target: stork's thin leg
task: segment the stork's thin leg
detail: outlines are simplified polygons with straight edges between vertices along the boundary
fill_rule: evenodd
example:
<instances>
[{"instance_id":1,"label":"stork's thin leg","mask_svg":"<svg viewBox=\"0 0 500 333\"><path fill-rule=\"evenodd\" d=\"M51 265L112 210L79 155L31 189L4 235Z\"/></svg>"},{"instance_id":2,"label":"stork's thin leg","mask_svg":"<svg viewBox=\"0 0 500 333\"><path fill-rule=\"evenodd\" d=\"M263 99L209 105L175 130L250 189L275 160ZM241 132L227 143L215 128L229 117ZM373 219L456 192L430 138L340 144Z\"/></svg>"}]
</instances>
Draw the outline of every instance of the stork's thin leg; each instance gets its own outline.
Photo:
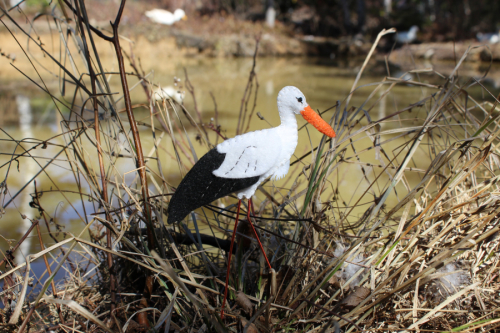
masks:
<instances>
[{"instance_id":1,"label":"stork's thin leg","mask_svg":"<svg viewBox=\"0 0 500 333\"><path fill-rule=\"evenodd\" d=\"M236 218L230 246L229 254L228 259L227 269L225 285L223 303L222 301L221 315L221 319L225 318L224 317L224 312L225 304L227 297L229 278L233 248L238 222L241 204L241 200L238 201L238 202Z\"/></svg>"},{"instance_id":2,"label":"stork's thin leg","mask_svg":"<svg viewBox=\"0 0 500 333\"><path fill-rule=\"evenodd\" d=\"M255 216L252 199L249 199L248 202L247 215L248 221L255 235L262 253L263 253L264 256L270 270L272 269L271 265L268 259L264 249L257 232L251 220L250 215L250 209L252 210L252 214Z\"/></svg>"}]
</instances>

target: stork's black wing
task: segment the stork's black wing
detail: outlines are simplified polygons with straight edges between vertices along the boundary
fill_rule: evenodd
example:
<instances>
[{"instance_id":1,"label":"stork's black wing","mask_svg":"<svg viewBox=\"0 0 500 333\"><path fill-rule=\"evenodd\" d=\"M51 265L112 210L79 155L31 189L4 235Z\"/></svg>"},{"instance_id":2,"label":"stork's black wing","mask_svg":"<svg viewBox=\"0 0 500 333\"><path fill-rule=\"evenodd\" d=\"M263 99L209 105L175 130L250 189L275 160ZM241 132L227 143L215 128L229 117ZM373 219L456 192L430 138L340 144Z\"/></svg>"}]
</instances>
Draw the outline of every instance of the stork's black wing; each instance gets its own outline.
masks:
<instances>
[{"instance_id":1,"label":"stork's black wing","mask_svg":"<svg viewBox=\"0 0 500 333\"><path fill-rule=\"evenodd\" d=\"M199 160L187 174L181 182L171 199L168 209L168 217L167 221L169 224L180 221L186 217L190 212L217 199L252 186L258 181L259 176L236 179L223 178L214 176L212 172L220 167L224 160L225 155L218 152L216 148L213 148Z\"/></svg>"}]
</instances>

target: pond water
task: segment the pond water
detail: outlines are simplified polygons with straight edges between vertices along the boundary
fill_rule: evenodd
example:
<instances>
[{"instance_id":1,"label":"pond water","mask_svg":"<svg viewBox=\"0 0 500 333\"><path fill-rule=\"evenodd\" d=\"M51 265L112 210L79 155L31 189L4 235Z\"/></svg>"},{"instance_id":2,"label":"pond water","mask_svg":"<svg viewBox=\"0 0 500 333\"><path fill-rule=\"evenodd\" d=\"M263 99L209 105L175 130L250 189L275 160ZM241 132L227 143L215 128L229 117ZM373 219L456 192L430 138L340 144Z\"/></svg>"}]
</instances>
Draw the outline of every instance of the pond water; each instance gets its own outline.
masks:
<instances>
[{"instance_id":1,"label":"pond water","mask_svg":"<svg viewBox=\"0 0 500 333\"><path fill-rule=\"evenodd\" d=\"M1 203L5 208L0 221L0 248L2 254L17 242L31 225L30 219L39 218L44 246L49 246L71 234L79 235L98 207L97 203L82 199L73 173L65 161L67 152L62 151L65 139L61 136L50 141L62 146L39 147L31 152L35 159L22 158L9 164L12 154L22 154L24 148L32 147L29 139L24 143L14 143L11 138L18 140L29 138L47 140L60 134L62 116L56 111L53 101L46 95L20 79L9 82L5 77L1 79L0 102L3 108L0 118L1 135L0 180L7 179ZM361 64L354 62L328 62L311 59L258 59L256 70L259 86L255 110L264 120L255 115L251 119L249 131L279 125L276 103L276 97L279 90L286 85L293 85L300 88L313 108L321 111L329 109L338 101L344 102L352 86ZM217 107L218 121L224 135L228 137L234 136L243 94L252 65L252 59L184 59L180 64L170 59L160 61L152 55L141 55L142 66L153 70L147 78L163 87L174 86L174 78L181 78L180 83L175 89L186 90L184 67L195 90L197 106L204 123L211 123ZM390 94L374 106L370 114L372 119L376 120L418 101L432 92L429 88L402 85L394 88ZM360 165L352 164L332 185L342 192L343 204L353 204L352 194L356 191L361 191L368 186L360 183L362 172ZM182 177L169 140L165 135L160 144L164 153L160 157L162 161L162 171L169 183L177 185ZM301 131L295 157L300 156L310 151L321 139L321 135L313 130ZM26 240L14 254L17 265L26 261L23 256L40 251L40 245L35 231ZM36 190L44 194L38 199L48 215L47 224L31 203L35 192L35 182L30 181L50 159L57 155L56 160L36 178ZM385 65L368 68L357 86L382 81L385 71ZM375 87L367 86L356 91L350 102L349 106L360 106ZM143 126L141 130L144 151L147 155L153 146L151 130ZM133 164L126 162L116 166L122 174L126 174L125 181L131 181L135 176ZM147 103L141 87L137 86L132 91L133 104ZM194 129L186 128L199 158L207 149L196 142ZM186 109L194 113L193 97L186 91L184 98ZM362 163L376 163L373 151L360 157ZM398 128L402 124L400 119L382 124L384 129ZM402 137L386 147L390 152L409 138ZM138 111L138 121L149 122L149 114ZM291 185L286 179L275 183L275 189ZM479 88L469 91L478 98L486 94ZM414 116L415 125L426 116L418 111ZM421 75L420 81L436 81L436 77ZM36 265L39 276L46 269L39 261ZM322 116L329 120L336 110L335 107ZM113 77L110 82L113 87L118 87L118 77ZM57 91L57 82L47 82L53 91ZM424 163L427 156L418 154L414 157ZM84 192L90 192L89 185L82 183L81 187ZM495 91L493 80L485 85ZM397 196L392 196L387 203L397 202ZM369 147L371 143L367 141L358 147ZM300 125L304 124L303 119L298 119ZM131 78L131 86L137 83ZM89 152L96 148L88 146ZM374 172L367 177L374 178ZM26 183L26 188L20 191Z\"/></svg>"}]
</instances>

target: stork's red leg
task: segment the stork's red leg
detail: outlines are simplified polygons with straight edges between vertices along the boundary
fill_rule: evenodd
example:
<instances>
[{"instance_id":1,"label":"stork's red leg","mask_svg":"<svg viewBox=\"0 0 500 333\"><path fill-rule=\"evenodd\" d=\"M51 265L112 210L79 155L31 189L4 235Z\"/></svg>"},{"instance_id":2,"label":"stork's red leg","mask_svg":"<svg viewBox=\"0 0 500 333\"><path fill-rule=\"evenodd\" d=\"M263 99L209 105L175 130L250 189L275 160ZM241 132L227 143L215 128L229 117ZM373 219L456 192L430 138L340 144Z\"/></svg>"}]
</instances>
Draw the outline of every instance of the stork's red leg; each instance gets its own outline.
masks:
<instances>
[{"instance_id":1,"label":"stork's red leg","mask_svg":"<svg viewBox=\"0 0 500 333\"><path fill-rule=\"evenodd\" d=\"M259 237L257 232L251 220L250 215L250 208L252 211L253 216L255 216L252 199L249 199L248 202L247 216L248 220L249 223L252 228L257 240L262 253L263 253L264 256L270 270L272 269L271 265L267 257L262 244Z\"/></svg>"},{"instance_id":2,"label":"stork's red leg","mask_svg":"<svg viewBox=\"0 0 500 333\"><path fill-rule=\"evenodd\" d=\"M241 200L238 201L237 212L231 241L228 259L226 278L225 285L223 303L222 301L221 318L222 320L224 317L224 312L225 304L227 297L229 278L233 248L239 217L240 210L241 204Z\"/></svg>"}]
</instances>

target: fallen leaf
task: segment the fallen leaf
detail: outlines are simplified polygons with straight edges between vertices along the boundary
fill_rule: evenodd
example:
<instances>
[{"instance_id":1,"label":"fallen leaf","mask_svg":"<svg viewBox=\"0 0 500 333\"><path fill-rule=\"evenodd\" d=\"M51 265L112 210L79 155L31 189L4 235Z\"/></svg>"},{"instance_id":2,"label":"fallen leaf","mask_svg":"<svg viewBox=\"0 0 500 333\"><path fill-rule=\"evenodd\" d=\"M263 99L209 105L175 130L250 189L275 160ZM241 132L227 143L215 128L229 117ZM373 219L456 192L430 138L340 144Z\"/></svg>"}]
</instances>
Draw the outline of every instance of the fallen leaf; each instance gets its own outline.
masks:
<instances>
[{"instance_id":1,"label":"fallen leaf","mask_svg":"<svg viewBox=\"0 0 500 333\"><path fill-rule=\"evenodd\" d=\"M342 301L342 305L347 308L351 309L356 307L360 303L370 294L370 289L365 287L355 287L351 293Z\"/></svg>"},{"instance_id":2,"label":"fallen leaf","mask_svg":"<svg viewBox=\"0 0 500 333\"><path fill-rule=\"evenodd\" d=\"M149 328L145 325L142 325L131 319L127 328L127 333L135 333L148 332Z\"/></svg>"},{"instance_id":3,"label":"fallen leaf","mask_svg":"<svg viewBox=\"0 0 500 333\"><path fill-rule=\"evenodd\" d=\"M236 301L239 306L249 315L252 316L253 312L253 305L251 301L249 299L243 292L239 291L238 290L236 297Z\"/></svg>"},{"instance_id":4,"label":"fallen leaf","mask_svg":"<svg viewBox=\"0 0 500 333\"><path fill-rule=\"evenodd\" d=\"M254 323L251 323L248 328L247 331L247 333L260 333L257 327ZM244 318L240 318L240 319L242 330L242 332L244 328L247 324L248 322L249 321Z\"/></svg>"},{"instance_id":5,"label":"fallen leaf","mask_svg":"<svg viewBox=\"0 0 500 333\"><path fill-rule=\"evenodd\" d=\"M339 278L335 275L333 275L328 281L328 283L332 285L332 286L336 288L340 288L340 283Z\"/></svg>"}]
</instances>

